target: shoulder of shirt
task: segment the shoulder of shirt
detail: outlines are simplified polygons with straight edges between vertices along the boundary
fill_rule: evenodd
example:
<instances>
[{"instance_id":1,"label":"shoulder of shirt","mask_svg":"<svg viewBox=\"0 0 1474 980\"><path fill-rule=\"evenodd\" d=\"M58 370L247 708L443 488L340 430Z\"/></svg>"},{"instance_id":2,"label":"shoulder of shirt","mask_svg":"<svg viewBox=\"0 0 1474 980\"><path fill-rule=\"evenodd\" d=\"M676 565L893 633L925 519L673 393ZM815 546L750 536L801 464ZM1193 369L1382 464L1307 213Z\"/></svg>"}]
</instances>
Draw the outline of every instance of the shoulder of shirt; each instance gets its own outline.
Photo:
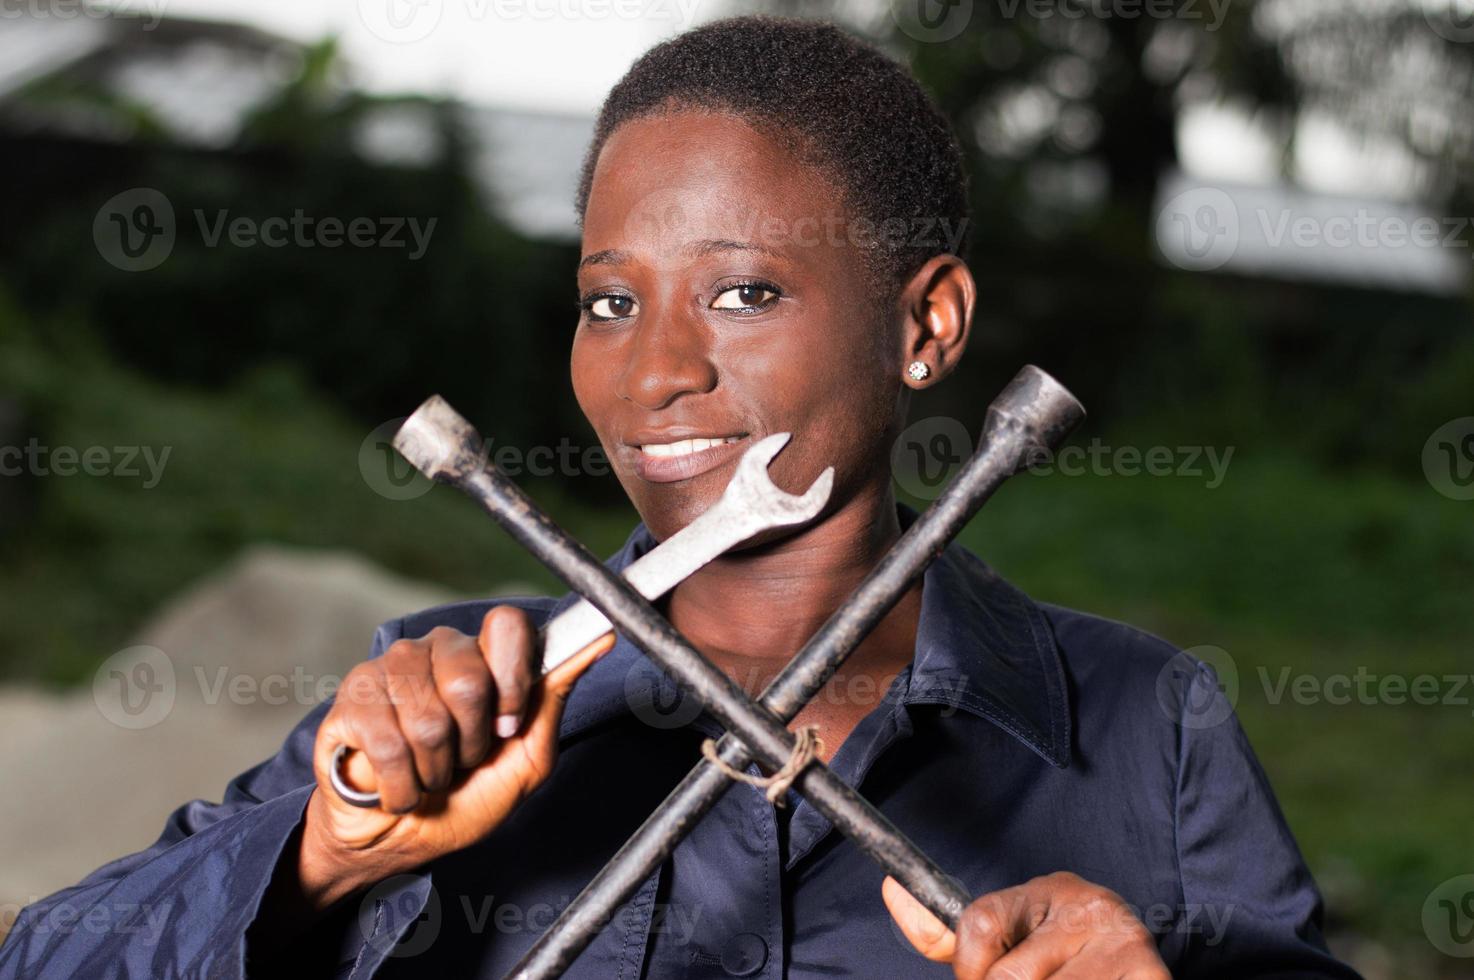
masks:
<instances>
[{"instance_id":1,"label":"shoulder of shirt","mask_svg":"<svg viewBox=\"0 0 1474 980\"><path fill-rule=\"evenodd\" d=\"M1180 647L1148 631L1111 618L1038 600L1034 603L1043 611L1053 630L1061 655L1069 661L1076 662L1086 659L1108 659L1112 665L1128 669L1137 668L1157 671L1182 651Z\"/></svg>"},{"instance_id":2,"label":"shoulder of shirt","mask_svg":"<svg viewBox=\"0 0 1474 980\"><path fill-rule=\"evenodd\" d=\"M1050 625L1062 664L1070 677L1079 707L1091 706L1143 712L1145 717L1172 722L1165 710L1177 703L1173 693L1180 685L1184 669L1198 676L1195 682L1216 682L1212 666L1193 654L1196 648L1179 646L1141 628L1109 618L1053 604L1037 603Z\"/></svg>"}]
</instances>

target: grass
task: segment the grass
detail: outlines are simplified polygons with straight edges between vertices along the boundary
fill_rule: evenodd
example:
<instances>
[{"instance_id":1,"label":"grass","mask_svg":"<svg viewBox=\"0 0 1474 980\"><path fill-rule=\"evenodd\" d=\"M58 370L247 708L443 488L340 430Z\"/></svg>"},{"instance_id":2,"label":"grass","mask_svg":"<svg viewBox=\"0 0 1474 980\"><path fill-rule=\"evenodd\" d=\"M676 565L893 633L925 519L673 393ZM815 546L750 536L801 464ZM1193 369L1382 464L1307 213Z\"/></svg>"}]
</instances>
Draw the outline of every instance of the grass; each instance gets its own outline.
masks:
<instances>
[{"instance_id":1,"label":"grass","mask_svg":"<svg viewBox=\"0 0 1474 980\"><path fill-rule=\"evenodd\" d=\"M1427 950L1419 919L1424 898L1439 881L1474 870L1469 772L1470 706L1298 704L1273 692L1282 670L1323 678L1364 668L1369 675L1469 674L1469 582L1474 571L1474 526L1467 507L1434 494L1414 468L1403 480L1372 472L1327 474L1267 448L1239 447L1221 487L1188 477L1020 476L965 531L963 541L1033 596L1135 623L1184 647L1210 643L1231 653L1242 681L1238 709L1340 924L1400 949ZM0 588L8 627L0 637L0 676L66 685L85 680L159 602L256 541L359 551L398 572L477 593L512 580L553 591L553 580L452 491L439 487L412 501L394 501L377 494L359 473L358 452L366 433L285 370L263 372L218 392L173 389L115 371L82 344L35 343L0 318L0 387L18 400L31 431L53 446L168 446L171 454L157 487L121 476L12 479L0 485ZM576 487L548 484L533 491L557 518L598 553L614 551L632 525L632 511L587 505Z\"/></svg>"}]
</instances>

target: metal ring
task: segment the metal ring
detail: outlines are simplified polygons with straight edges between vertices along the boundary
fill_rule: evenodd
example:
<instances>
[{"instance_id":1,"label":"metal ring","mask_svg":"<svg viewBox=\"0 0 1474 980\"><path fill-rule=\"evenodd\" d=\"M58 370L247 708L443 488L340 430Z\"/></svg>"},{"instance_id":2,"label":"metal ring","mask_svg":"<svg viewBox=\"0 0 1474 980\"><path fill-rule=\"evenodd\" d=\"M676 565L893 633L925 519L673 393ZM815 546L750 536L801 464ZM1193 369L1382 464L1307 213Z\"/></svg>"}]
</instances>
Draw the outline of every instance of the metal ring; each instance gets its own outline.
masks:
<instances>
[{"instance_id":1,"label":"metal ring","mask_svg":"<svg viewBox=\"0 0 1474 980\"><path fill-rule=\"evenodd\" d=\"M376 793L367 793L356 790L348 784L341 771L341 762L352 748L345 744L339 744L334 753L329 773L330 781L335 791L344 802L357 807L366 808L377 808L380 804L380 796Z\"/></svg>"}]
</instances>

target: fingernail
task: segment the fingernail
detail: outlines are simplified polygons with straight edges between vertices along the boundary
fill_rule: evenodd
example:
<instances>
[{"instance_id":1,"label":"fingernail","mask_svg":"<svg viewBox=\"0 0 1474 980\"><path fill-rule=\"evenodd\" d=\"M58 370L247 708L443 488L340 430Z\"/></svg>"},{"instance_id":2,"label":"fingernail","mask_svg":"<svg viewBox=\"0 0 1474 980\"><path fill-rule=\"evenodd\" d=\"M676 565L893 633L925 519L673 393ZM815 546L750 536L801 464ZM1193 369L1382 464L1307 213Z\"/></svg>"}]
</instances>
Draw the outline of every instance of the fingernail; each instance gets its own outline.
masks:
<instances>
[{"instance_id":1,"label":"fingernail","mask_svg":"<svg viewBox=\"0 0 1474 980\"><path fill-rule=\"evenodd\" d=\"M496 731L498 736L502 738L509 738L515 735L519 727L519 717L514 714L503 714L498 717L496 723Z\"/></svg>"}]
</instances>

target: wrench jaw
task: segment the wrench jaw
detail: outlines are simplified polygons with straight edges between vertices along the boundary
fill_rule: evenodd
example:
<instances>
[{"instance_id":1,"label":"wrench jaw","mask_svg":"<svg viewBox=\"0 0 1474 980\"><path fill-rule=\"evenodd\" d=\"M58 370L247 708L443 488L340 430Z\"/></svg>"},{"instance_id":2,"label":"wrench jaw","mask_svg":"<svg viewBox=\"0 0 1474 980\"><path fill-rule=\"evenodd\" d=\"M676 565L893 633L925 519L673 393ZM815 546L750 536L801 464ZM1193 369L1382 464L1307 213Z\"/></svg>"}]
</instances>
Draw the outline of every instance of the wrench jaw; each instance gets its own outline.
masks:
<instances>
[{"instance_id":1,"label":"wrench jaw","mask_svg":"<svg viewBox=\"0 0 1474 980\"><path fill-rule=\"evenodd\" d=\"M817 516L827 502L833 483L834 471L832 466L825 469L802 496L788 493L772 482L768 469L772 461L791 439L791 433L783 432L770 435L758 441L745 452L724 494L741 506L740 514L754 525L754 531L800 524Z\"/></svg>"},{"instance_id":2,"label":"wrench jaw","mask_svg":"<svg viewBox=\"0 0 1474 980\"><path fill-rule=\"evenodd\" d=\"M729 488L740 486L744 488L741 492L747 492L747 488L762 488L763 492L778 489L771 483L767 470L772 461L791 439L791 433L779 432L767 436L755 443L745 451L729 484Z\"/></svg>"},{"instance_id":3,"label":"wrench jaw","mask_svg":"<svg viewBox=\"0 0 1474 980\"><path fill-rule=\"evenodd\" d=\"M796 524L805 522L818 515L828 501L833 485L835 475L834 466L829 466L820 474L803 495L789 498L785 503L791 506L791 523Z\"/></svg>"}]
</instances>

